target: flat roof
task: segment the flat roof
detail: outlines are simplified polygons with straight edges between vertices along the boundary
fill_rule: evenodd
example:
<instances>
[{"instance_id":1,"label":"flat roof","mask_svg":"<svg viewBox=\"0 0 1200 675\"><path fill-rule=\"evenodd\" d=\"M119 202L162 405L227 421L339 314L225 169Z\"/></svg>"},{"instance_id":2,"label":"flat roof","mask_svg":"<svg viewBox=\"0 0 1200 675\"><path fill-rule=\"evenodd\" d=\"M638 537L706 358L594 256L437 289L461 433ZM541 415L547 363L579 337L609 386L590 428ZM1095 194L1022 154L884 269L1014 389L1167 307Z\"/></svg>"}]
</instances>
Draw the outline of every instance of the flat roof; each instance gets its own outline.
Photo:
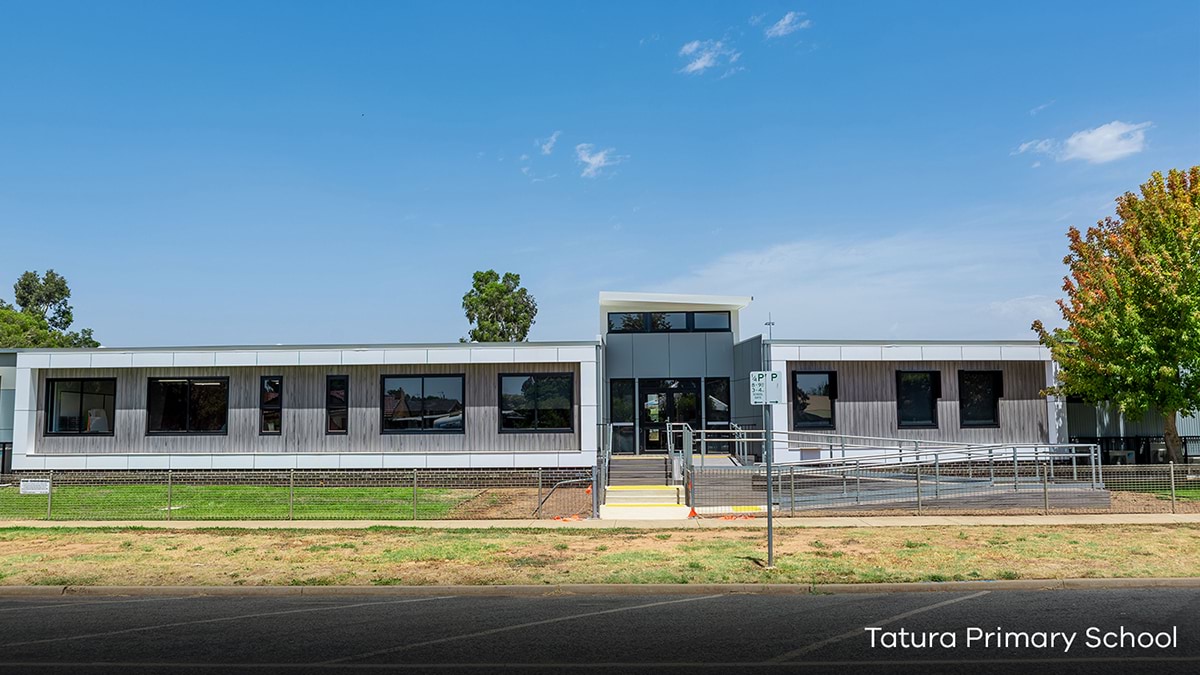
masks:
<instances>
[{"instance_id":1,"label":"flat roof","mask_svg":"<svg viewBox=\"0 0 1200 675\"><path fill-rule=\"evenodd\" d=\"M825 339L818 340L812 339L768 339L764 337L764 343L780 345L821 346L921 346L925 345L948 346L958 345L971 346L1040 346L1040 342L1036 340L871 340L855 339L847 340Z\"/></svg>"},{"instance_id":2,"label":"flat roof","mask_svg":"<svg viewBox=\"0 0 1200 675\"><path fill-rule=\"evenodd\" d=\"M615 306L634 306L638 305L655 306L693 306L697 308L739 310L749 305L753 301L753 296L739 296L657 293L603 291L598 294L600 307Z\"/></svg>"},{"instance_id":3,"label":"flat roof","mask_svg":"<svg viewBox=\"0 0 1200 675\"><path fill-rule=\"evenodd\" d=\"M350 351L361 350L438 349L520 348L524 347L537 348L589 346L599 346L599 341L593 340L582 341L497 342L479 343L464 342L441 343L370 343L348 344L285 344L265 345L157 346L119 347L102 346L97 348L19 348L1 351L9 351L19 353L64 353L68 352L87 353L124 352L233 351L257 351L334 350Z\"/></svg>"}]
</instances>

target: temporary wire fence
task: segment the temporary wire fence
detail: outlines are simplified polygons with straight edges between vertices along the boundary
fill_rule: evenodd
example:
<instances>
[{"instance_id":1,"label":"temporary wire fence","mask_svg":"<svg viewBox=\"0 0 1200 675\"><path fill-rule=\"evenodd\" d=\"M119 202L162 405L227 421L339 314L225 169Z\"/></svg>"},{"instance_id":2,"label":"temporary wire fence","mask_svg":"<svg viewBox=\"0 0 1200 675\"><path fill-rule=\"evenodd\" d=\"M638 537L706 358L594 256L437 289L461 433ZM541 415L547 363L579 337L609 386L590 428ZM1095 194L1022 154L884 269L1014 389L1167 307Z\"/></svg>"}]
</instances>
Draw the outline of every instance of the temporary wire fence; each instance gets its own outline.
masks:
<instances>
[{"instance_id":1,"label":"temporary wire fence","mask_svg":"<svg viewBox=\"0 0 1200 675\"><path fill-rule=\"evenodd\" d=\"M430 469L338 471L316 470L253 471L149 471L145 472L53 471L0 475L0 520L381 520L587 518L593 513L595 471L590 468L535 468L527 469L455 470Z\"/></svg>"},{"instance_id":2,"label":"temporary wire fence","mask_svg":"<svg viewBox=\"0 0 1200 675\"><path fill-rule=\"evenodd\" d=\"M1200 513L1200 467L1189 465L1094 466L1050 461L1020 461L1012 462L967 462L937 465L915 463L882 465L782 466L774 468L772 500L767 499L767 473L763 466L709 468L691 468L689 498L699 516L765 515L768 503L774 504L776 515L797 516L953 514L966 515L1079 513Z\"/></svg>"}]
</instances>

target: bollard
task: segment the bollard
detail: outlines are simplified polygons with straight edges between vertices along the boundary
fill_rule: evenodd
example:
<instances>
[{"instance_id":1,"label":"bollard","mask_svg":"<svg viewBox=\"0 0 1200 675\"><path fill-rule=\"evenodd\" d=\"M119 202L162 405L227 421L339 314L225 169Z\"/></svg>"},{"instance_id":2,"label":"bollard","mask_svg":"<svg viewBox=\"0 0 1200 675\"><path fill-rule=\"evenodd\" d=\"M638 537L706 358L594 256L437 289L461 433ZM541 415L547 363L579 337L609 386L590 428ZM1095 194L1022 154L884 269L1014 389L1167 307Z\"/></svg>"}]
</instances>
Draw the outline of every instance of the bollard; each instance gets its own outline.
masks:
<instances>
[{"instance_id":1,"label":"bollard","mask_svg":"<svg viewBox=\"0 0 1200 675\"><path fill-rule=\"evenodd\" d=\"M294 479L295 469L291 469L289 472L289 493L288 516L289 521L294 519Z\"/></svg>"},{"instance_id":2,"label":"bollard","mask_svg":"<svg viewBox=\"0 0 1200 675\"><path fill-rule=\"evenodd\" d=\"M52 505L53 483L53 470L50 470L48 479L47 502L47 507L46 520L50 520L52 515Z\"/></svg>"},{"instance_id":3,"label":"bollard","mask_svg":"<svg viewBox=\"0 0 1200 675\"><path fill-rule=\"evenodd\" d=\"M172 520L173 500L173 480L172 471L168 469L167 502L167 520Z\"/></svg>"},{"instance_id":4,"label":"bollard","mask_svg":"<svg viewBox=\"0 0 1200 675\"><path fill-rule=\"evenodd\" d=\"M1176 486L1174 468L1174 461L1169 462L1170 480L1171 510L1172 514L1176 513Z\"/></svg>"},{"instance_id":5,"label":"bollard","mask_svg":"<svg viewBox=\"0 0 1200 675\"><path fill-rule=\"evenodd\" d=\"M1043 514L1044 515L1049 515L1048 483L1048 472L1049 470L1045 464L1043 464L1042 469Z\"/></svg>"},{"instance_id":6,"label":"bollard","mask_svg":"<svg viewBox=\"0 0 1200 675\"><path fill-rule=\"evenodd\" d=\"M916 489L917 511L918 516L922 514L922 502L921 479L921 467L919 463L916 466Z\"/></svg>"}]
</instances>

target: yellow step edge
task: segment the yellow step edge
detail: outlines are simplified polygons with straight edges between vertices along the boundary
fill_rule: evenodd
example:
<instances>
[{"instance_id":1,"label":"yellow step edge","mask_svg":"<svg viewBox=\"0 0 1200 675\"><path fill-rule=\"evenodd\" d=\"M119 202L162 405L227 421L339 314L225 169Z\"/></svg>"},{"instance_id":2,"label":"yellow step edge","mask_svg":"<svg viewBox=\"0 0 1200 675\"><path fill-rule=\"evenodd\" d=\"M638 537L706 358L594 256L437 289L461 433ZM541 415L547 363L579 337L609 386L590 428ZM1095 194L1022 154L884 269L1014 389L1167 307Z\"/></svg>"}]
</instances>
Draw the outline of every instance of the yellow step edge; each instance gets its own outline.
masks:
<instances>
[{"instance_id":1,"label":"yellow step edge","mask_svg":"<svg viewBox=\"0 0 1200 675\"><path fill-rule=\"evenodd\" d=\"M605 508L617 508L634 507L639 508L656 507L664 507L677 508L681 506L687 506L682 504L656 503L615 503L613 504L604 504Z\"/></svg>"}]
</instances>

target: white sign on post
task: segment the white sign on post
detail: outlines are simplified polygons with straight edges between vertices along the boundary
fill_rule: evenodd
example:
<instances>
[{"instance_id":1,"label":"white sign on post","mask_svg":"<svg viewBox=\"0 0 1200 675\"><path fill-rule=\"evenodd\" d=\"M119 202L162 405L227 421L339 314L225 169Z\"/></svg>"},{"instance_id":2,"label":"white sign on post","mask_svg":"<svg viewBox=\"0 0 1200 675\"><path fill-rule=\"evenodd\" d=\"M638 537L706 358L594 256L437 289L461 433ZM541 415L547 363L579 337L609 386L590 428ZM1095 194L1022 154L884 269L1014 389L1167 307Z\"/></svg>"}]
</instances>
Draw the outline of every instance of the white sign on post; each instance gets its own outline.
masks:
<instances>
[{"instance_id":1,"label":"white sign on post","mask_svg":"<svg viewBox=\"0 0 1200 675\"><path fill-rule=\"evenodd\" d=\"M750 376L750 396L752 405L764 405L784 403L784 378L782 373L770 371L751 371Z\"/></svg>"},{"instance_id":2,"label":"white sign on post","mask_svg":"<svg viewBox=\"0 0 1200 675\"><path fill-rule=\"evenodd\" d=\"M19 485L19 494L33 494L38 495L45 494L49 494L50 490L50 481L42 479L21 479Z\"/></svg>"}]
</instances>

